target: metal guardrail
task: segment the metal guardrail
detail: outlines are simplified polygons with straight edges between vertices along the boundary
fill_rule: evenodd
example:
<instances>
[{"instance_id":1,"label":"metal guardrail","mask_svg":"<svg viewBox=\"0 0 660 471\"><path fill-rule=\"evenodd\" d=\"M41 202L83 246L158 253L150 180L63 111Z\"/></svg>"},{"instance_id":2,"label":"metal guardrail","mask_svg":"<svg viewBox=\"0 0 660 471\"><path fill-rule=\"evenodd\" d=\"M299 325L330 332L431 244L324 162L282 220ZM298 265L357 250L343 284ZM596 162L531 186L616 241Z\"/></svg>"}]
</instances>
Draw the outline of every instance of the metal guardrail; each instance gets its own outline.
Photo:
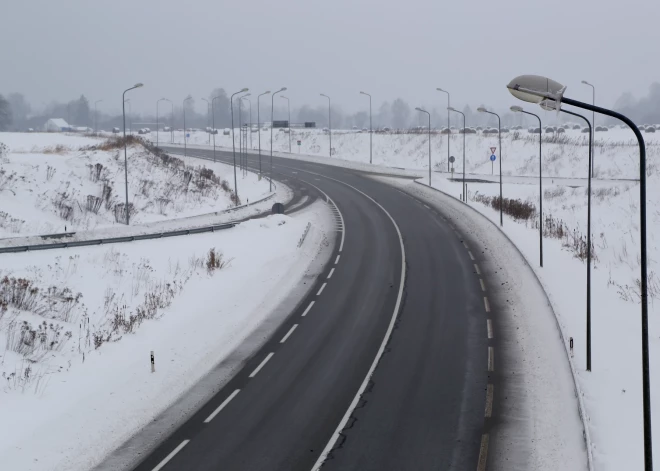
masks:
<instances>
[{"instance_id":1,"label":"metal guardrail","mask_svg":"<svg viewBox=\"0 0 660 471\"><path fill-rule=\"evenodd\" d=\"M227 223L225 224L215 225L191 229L149 234L98 239L49 244L41 244L7 247L0 248L0 253L14 253L75 247L79 247L136 241L154 239L218 231L235 227L237 223Z\"/></svg>"}]
</instances>

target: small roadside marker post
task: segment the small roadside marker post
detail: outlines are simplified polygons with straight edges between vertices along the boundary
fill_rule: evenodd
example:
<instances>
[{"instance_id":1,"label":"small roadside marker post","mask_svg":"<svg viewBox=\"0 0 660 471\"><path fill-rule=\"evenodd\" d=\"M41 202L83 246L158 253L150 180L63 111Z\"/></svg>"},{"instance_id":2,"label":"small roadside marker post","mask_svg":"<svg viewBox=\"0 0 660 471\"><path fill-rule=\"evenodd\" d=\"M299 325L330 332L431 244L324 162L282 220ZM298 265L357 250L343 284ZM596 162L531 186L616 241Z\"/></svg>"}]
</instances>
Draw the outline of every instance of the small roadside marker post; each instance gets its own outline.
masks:
<instances>
[{"instance_id":1,"label":"small roadside marker post","mask_svg":"<svg viewBox=\"0 0 660 471\"><path fill-rule=\"evenodd\" d=\"M155 366L154 351L151 351L150 353L151 371L153 374L155 371Z\"/></svg>"},{"instance_id":2,"label":"small roadside marker post","mask_svg":"<svg viewBox=\"0 0 660 471\"><path fill-rule=\"evenodd\" d=\"M573 339L571 336L569 342L570 350L570 354L572 358L573 356L573 350L574 344Z\"/></svg>"},{"instance_id":3,"label":"small roadside marker post","mask_svg":"<svg viewBox=\"0 0 660 471\"><path fill-rule=\"evenodd\" d=\"M300 155L300 152L301 140L297 140L297 142L299 153Z\"/></svg>"}]
</instances>

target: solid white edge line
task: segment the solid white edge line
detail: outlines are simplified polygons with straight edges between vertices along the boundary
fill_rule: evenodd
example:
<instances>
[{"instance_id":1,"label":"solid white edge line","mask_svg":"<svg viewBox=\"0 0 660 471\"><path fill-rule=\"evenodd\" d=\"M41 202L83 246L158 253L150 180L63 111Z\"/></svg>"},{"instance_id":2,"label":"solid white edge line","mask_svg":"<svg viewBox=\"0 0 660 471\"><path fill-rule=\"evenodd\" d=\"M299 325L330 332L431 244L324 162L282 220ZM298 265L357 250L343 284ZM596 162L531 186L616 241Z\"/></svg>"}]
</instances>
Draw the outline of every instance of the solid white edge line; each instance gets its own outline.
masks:
<instances>
[{"instance_id":1,"label":"solid white edge line","mask_svg":"<svg viewBox=\"0 0 660 471\"><path fill-rule=\"evenodd\" d=\"M327 284L327 282L324 282L323 284L317 293L317 296L319 296L323 291Z\"/></svg>"},{"instance_id":2,"label":"solid white edge line","mask_svg":"<svg viewBox=\"0 0 660 471\"><path fill-rule=\"evenodd\" d=\"M337 255L336 259L334 263L337 264L338 264L339 260L341 255Z\"/></svg>"},{"instance_id":3,"label":"solid white edge line","mask_svg":"<svg viewBox=\"0 0 660 471\"><path fill-rule=\"evenodd\" d=\"M472 261L476 260L475 259L471 251L468 250L468 253Z\"/></svg>"},{"instance_id":4,"label":"solid white edge line","mask_svg":"<svg viewBox=\"0 0 660 471\"><path fill-rule=\"evenodd\" d=\"M327 279L330 279L332 276L335 270L335 268L332 268L327 277Z\"/></svg>"},{"instance_id":5,"label":"solid white edge line","mask_svg":"<svg viewBox=\"0 0 660 471\"><path fill-rule=\"evenodd\" d=\"M485 310L486 312L490 312L490 307L489 302L487 297L484 297L484 302Z\"/></svg>"},{"instance_id":6,"label":"solid white edge line","mask_svg":"<svg viewBox=\"0 0 660 471\"><path fill-rule=\"evenodd\" d=\"M302 181L314 187L326 197L326 200L331 202L333 206L339 214L341 219L342 231L342 235L338 252L342 252L345 238L346 227L344 222L343 215L334 201L322 190L315 185L308 182L304 180L300 179ZM314 175L318 175L322 176L322 175L311 172L304 170L300 170L300 171ZM292 168L283 165L280 167L287 168L292 170Z\"/></svg>"},{"instance_id":7,"label":"solid white edge line","mask_svg":"<svg viewBox=\"0 0 660 471\"><path fill-rule=\"evenodd\" d=\"M215 416L222 410L226 407L226 406L240 391L240 389L236 389L236 390L232 392L232 394L221 403L219 407L214 410L204 421L204 423L208 423L212 421Z\"/></svg>"},{"instance_id":8,"label":"solid white edge line","mask_svg":"<svg viewBox=\"0 0 660 471\"><path fill-rule=\"evenodd\" d=\"M308 306L303 313L301 317L305 317L308 313L312 307L315 303L315 301L311 301L311 302Z\"/></svg>"},{"instance_id":9,"label":"solid white edge line","mask_svg":"<svg viewBox=\"0 0 660 471\"><path fill-rule=\"evenodd\" d=\"M298 324L294 324L291 328L280 341L281 344L285 342L298 326Z\"/></svg>"},{"instance_id":10,"label":"solid white edge line","mask_svg":"<svg viewBox=\"0 0 660 471\"><path fill-rule=\"evenodd\" d=\"M406 264L405 251L403 240L400 230L394 219L385 208L372 198L358 189L344 182L328 177L324 177L350 187L370 200L375 204L388 216L395 228L399 238L402 259L401 268L401 279L397 299L388 328L374 360L364 380L335 431L326 446L313 466L311 471L318 471L339 438L341 433L358 403L369 382L391 336L397 317L400 308L405 282L405 268Z\"/></svg>"},{"instance_id":11,"label":"solid white edge line","mask_svg":"<svg viewBox=\"0 0 660 471\"><path fill-rule=\"evenodd\" d=\"M494 348L492 347L488 347L488 369L489 373L494 371Z\"/></svg>"},{"instance_id":12,"label":"solid white edge line","mask_svg":"<svg viewBox=\"0 0 660 471\"><path fill-rule=\"evenodd\" d=\"M482 290L483 291L485 292L486 290L483 280L484 279L479 279Z\"/></svg>"},{"instance_id":13,"label":"solid white edge line","mask_svg":"<svg viewBox=\"0 0 660 471\"><path fill-rule=\"evenodd\" d=\"M481 275L481 273L477 264L474 264L475 269L477 274L480 275Z\"/></svg>"},{"instance_id":14,"label":"solid white edge line","mask_svg":"<svg viewBox=\"0 0 660 471\"><path fill-rule=\"evenodd\" d=\"M151 471L158 471L162 469L181 449L187 445L190 441L191 440L187 439L180 444L168 455Z\"/></svg>"},{"instance_id":15,"label":"solid white edge line","mask_svg":"<svg viewBox=\"0 0 660 471\"><path fill-rule=\"evenodd\" d=\"M493 337L492 319L487 319L487 331L488 339L492 339Z\"/></svg>"},{"instance_id":16,"label":"solid white edge line","mask_svg":"<svg viewBox=\"0 0 660 471\"><path fill-rule=\"evenodd\" d=\"M253 378L265 365L271 358L274 354L274 352L270 352L267 356L257 367L249 376L249 378Z\"/></svg>"}]
</instances>

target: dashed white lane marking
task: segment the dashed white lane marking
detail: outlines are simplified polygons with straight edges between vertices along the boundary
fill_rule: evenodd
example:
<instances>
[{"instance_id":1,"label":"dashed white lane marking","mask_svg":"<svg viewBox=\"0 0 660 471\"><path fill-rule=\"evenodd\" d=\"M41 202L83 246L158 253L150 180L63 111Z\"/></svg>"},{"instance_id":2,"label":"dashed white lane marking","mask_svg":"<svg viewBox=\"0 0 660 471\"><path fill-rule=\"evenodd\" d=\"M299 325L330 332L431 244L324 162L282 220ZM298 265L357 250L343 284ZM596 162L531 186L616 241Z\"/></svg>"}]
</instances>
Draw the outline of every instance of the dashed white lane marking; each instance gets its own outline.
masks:
<instances>
[{"instance_id":1,"label":"dashed white lane marking","mask_svg":"<svg viewBox=\"0 0 660 471\"><path fill-rule=\"evenodd\" d=\"M488 369L489 373L494 371L494 348L492 347L488 347Z\"/></svg>"},{"instance_id":2,"label":"dashed white lane marking","mask_svg":"<svg viewBox=\"0 0 660 471\"><path fill-rule=\"evenodd\" d=\"M484 297L484 304L486 312L490 312L490 305L487 297Z\"/></svg>"},{"instance_id":3,"label":"dashed white lane marking","mask_svg":"<svg viewBox=\"0 0 660 471\"><path fill-rule=\"evenodd\" d=\"M305 317L311 309L312 307L315 303L315 301L312 301L303 313L301 317Z\"/></svg>"},{"instance_id":4,"label":"dashed white lane marking","mask_svg":"<svg viewBox=\"0 0 660 471\"><path fill-rule=\"evenodd\" d=\"M464 241L462 242L465 248L468 249L468 246L467 245Z\"/></svg>"},{"instance_id":5,"label":"dashed white lane marking","mask_svg":"<svg viewBox=\"0 0 660 471\"><path fill-rule=\"evenodd\" d=\"M431 209L428 205L424 204L424 207L428 208L426 209Z\"/></svg>"},{"instance_id":6,"label":"dashed white lane marking","mask_svg":"<svg viewBox=\"0 0 660 471\"><path fill-rule=\"evenodd\" d=\"M479 279L482 291L484 291L485 293L486 289L484 283L482 279Z\"/></svg>"},{"instance_id":7,"label":"dashed white lane marking","mask_svg":"<svg viewBox=\"0 0 660 471\"><path fill-rule=\"evenodd\" d=\"M492 319L487 319L487 329L488 339L492 339L493 337Z\"/></svg>"},{"instance_id":8,"label":"dashed white lane marking","mask_svg":"<svg viewBox=\"0 0 660 471\"><path fill-rule=\"evenodd\" d=\"M330 279L332 276L335 270L335 268L332 268L328 275L327 279Z\"/></svg>"},{"instance_id":9,"label":"dashed white lane marking","mask_svg":"<svg viewBox=\"0 0 660 471\"><path fill-rule=\"evenodd\" d=\"M317 293L317 296L319 296L323 291L327 284L328 283L323 283L323 284Z\"/></svg>"},{"instance_id":10,"label":"dashed white lane marking","mask_svg":"<svg viewBox=\"0 0 660 471\"><path fill-rule=\"evenodd\" d=\"M153 471L158 471L162 469L178 452L190 442L190 440L186 439L188 440L185 440L180 444L164 459L154 468L153 467Z\"/></svg>"},{"instance_id":11,"label":"dashed white lane marking","mask_svg":"<svg viewBox=\"0 0 660 471\"><path fill-rule=\"evenodd\" d=\"M338 264L339 260L341 255L337 255L336 259L334 263L337 264Z\"/></svg>"},{"instance_id":12,"label":"dashed white lane marking","mask_svg":"<svg viewBox=\"0 0 660 471\"><path fill-rule=\"evenodd\" d=\"M294 324L292 327L282 339L281 339L280 343L285 343L285 342L298 326L298 324Z\"/></svg>"},{"instance_id":13,"label":"dashed white lane marking","mask_svg":"<svg viewBox=\"0 0 660 471\"><path fill-rule=\"evenodd\" d=\"M489 419L492 415L493 399L493 392L494 392L492 384L488 384L487 387L487 392L485 410L485 417Z\"/></svg>"},{"instance_id":14,"label":"dashed white lane marking","mask_svg":"<svg viewBox=\"0 0 660 471\"><path fill-rule=\"evenodd\" d=\"M480 275L481 275L481 273L477 264L474 264L475 269L477 274Z\"/></svg>"},{"instance_id":15,"label":"dashed white lane marking","mask_svg":"<svg viewBox=\"0 0 660 471\"><path fill-rule=\"evenodd\" d=\"M204 423L208 423L212 421L215 416L226 407L229 402L240 392L240 389L236 389L232 394L221 403L219 407L214 410L213 413L208 416L204 421Z\"/></svg>"},{"instance_id":16,"label":"dashed white lane marking","mask_svg":"<svg viewBox=\"0 0 660 471\"><path fill-rule=\"evenodd\" d=\"M485 471L486 469L487 458L489 439L489 434L483 434L482 437L480 448L479 458L478 462L477 471Z\"/></svg>"},{"instance_id":17,"label":"dashed white lane marking","mask_svg":"<svg viewBox=\"0 0 660 471\"><path fill-rule=\"evenodd\" d=\"M468 250L468 253L472 261L476 260L475 259L471 251Z\"/></svg>"},{"instance_id":18,"label":"dashed white lane marking","mask_svg":"<svg viewBox=\"0 0 660 471\"><path fill-rule=\"evenodd\" d=\"M265 365L271 358L274 354L274 352L272 352L268 354L268 355L257 367L249 376L249 378L253 378Z\"/></svg>"}]
</instances>

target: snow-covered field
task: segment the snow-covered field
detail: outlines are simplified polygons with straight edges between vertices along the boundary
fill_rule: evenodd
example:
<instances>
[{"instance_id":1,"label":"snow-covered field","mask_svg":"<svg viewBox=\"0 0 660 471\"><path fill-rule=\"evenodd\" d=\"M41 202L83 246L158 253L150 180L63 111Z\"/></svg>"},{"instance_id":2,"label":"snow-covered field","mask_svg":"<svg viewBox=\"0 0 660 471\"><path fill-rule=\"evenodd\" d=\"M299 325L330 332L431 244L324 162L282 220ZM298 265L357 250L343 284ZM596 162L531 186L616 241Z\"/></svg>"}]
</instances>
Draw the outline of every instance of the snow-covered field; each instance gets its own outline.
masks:
<instances>
[{"instance_id":1,"label":"snow-covered field","mask_svg":"<svg viewBox=\"0 0 660 471\"><path fill-rule=\"evenodd\" d=\"M232 229L215 233L123 244L3 255L0 271L0 331L0 370L3 381L0 415L7 426L0 428L0 454L3 468L21 470L87 470L167 407L243 341L271 312L274 307L298 284L322 245L329 243L329 214L324 203L318 203L294 218L283 215L248 221ZM301 249L296 245L309 221L313 227ZM150 353L155 352L156 373L150 373Z\"/></svg>"},{"instance_id":2,"label":"snow-covered field","mask_svg":"<svg viewBox=\"0 0 660 471\"><path fill-rule=\"evenodd\" d=\"M58 134L20 133L0 133L0 142L9 147L0 158L0 238L68 232L79 232L113 228L125 229L125 184L123 148L104 140ZM131 208L131 225L138 226L167 220L184 218L224 210L233 207L233 169L223 164L205 163L153 154L138 143L128 148L128 191ZM241 203L258 200L269 193L268 181L258 179L257 175L249 173L240 177L239 197Z\"/></svg>"}]
</instances>

